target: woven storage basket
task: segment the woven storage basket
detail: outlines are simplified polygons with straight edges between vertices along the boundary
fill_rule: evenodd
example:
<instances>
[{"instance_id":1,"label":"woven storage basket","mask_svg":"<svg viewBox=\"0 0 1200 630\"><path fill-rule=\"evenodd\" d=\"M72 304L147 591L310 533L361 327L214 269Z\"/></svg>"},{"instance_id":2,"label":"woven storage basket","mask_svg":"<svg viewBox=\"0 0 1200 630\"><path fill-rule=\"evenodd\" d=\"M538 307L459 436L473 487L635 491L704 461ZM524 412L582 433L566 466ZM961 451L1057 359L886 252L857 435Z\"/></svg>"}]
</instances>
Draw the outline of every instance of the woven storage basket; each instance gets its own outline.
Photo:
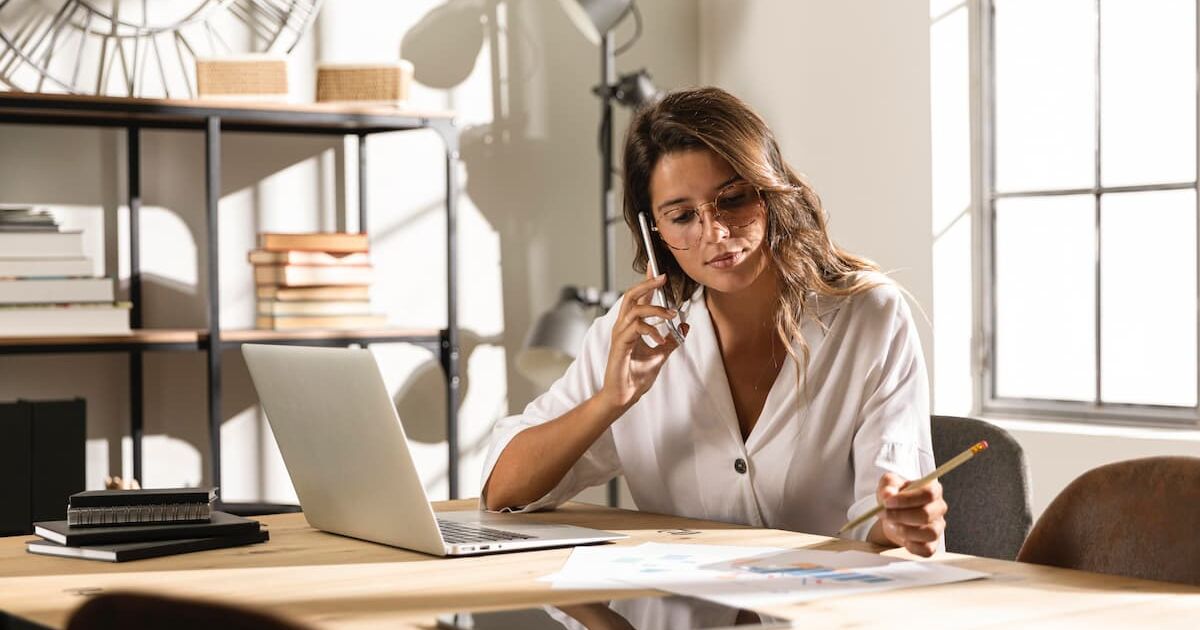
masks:
<instances>
[{"instance_id":1,"label":"woven storage basket","mask_svg":"<svg viewBox=\"0 0 1200 630\"><path fill-rule=\"evenodd\" d=\"M365 64L322 64L318 67L316 97L316 102L369 102L394 104L406 101L411 90L413 65L404 59L397 62Z\"/></svg>"},{"instance_id":2,"label":"woven storage basket","mask_svg":"<svg viewBox=\"0 0 1200 630\"><path fill-rule=\"evenodd\" d=\"M287 65L285 58L273 55L251 55L225 58L196 59L196 81L198 95L203 98L221 98L275 100L285 100L288 92Z\"/></svg>"}]
</instances>

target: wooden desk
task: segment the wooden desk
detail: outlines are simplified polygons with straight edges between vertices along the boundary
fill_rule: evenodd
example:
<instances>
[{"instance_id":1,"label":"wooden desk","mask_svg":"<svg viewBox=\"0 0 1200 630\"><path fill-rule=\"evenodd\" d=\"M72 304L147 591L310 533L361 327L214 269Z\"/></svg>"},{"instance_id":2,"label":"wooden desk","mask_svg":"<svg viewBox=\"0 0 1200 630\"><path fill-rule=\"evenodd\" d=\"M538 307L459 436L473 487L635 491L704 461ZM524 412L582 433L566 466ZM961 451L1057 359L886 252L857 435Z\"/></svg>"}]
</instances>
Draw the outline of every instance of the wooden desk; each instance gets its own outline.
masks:
<instances>
[{"instance_id":1,"label":"wooden desk","mask_svg":"<svg viewBox=\"0 0 1200 630\"><path fill-rule=\"evenodd\" d=\"M62 627L71 612L87 595L101 591L134 590L217 600L261 608L321 628L430 627L435 613L453 610L517 607L642 596L649 591L557 591L535 578L557 571L571 551L564 549L451 559L442 559L319 532L308 527L300 513L262 517L273 538L262 545L116 564L37 556L24 552L25 537L0 538L0 610L49 626ZM1200 588L1116 577L958 555L947 554L934 560L994 574L988 580L825 600L767 611L818 628L918 625L923 628L1034 627L1200 627ZM533 519L583 525L627 533L632 537L618 544L634 545L649 541L877 550L870 545L784 531L758 529L572 503L557 512L528 515ZM474 507L474 500L440 503L439 509ZM698 531L682 535L665 530ZM893 549L887 555L907 555Z\"/></svg>"}]
</instances>

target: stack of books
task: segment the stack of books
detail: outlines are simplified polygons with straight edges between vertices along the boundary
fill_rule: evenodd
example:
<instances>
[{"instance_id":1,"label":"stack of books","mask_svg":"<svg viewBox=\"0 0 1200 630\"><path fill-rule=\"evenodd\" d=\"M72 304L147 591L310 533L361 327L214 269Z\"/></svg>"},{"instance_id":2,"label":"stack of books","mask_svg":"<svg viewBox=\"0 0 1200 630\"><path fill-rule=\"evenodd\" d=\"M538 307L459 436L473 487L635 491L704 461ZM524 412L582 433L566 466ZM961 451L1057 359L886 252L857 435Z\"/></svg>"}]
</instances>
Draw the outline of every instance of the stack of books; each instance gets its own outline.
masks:
<instances>
[{"instance_id":1,"label":"stack of books","mask_svg":"<svg viewBox=\"0 0 1200 630\"><path fill-rule=\"evenodd\" d=\"M108 277L92 277L93 262L83 254L82 231L62 231L51 214L42 209L0 207L0 334L12 336L128 334L130 303L114 301L114 280Z\"/></svg>"},{"instance_id":2,"label":"stack of books","mask_svg":"<svg viewBox=\"0 0 1200 630\"><path fill-rule=\"evenodd\" d=\"M257 249L249 254L257 287L257 328L275 330L380 328L386 326L386 316L372 313L368 294L374 273L369 256L367 235L352 233L313 233L305 234L261 233Z\"/></svg>"},{"instance_id":3,"label":"stack of books","mask_svg":"<svg viewBox=\"0 0 1200 630\"><path fill-rule=\"evenodd\" d=\"M269 533L256 521L211 509L216 496L215 489L193 489L106 490L76 493L69 498L66 520L34 522L34 533L42 539L27 542L27 552L38 554L117 562L259 543L269 540Z\"/></svg>"}]
</instances>

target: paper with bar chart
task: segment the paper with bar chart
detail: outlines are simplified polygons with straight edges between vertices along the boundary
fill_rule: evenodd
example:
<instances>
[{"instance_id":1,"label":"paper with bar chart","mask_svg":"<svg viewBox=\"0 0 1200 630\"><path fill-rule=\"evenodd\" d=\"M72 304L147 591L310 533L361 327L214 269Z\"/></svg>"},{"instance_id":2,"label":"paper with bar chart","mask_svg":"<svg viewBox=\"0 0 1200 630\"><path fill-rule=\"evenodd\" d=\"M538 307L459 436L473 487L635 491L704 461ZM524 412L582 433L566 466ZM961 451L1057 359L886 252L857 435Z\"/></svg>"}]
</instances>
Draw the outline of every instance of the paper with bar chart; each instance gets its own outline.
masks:
<instances>
[{"instance_id":1,"label":"paper with bar chart","mask_svg":"<svg viewBox=\"0 0 1200 630\"><path fill-rule=\"evenodd\" d=\"M757 608L867 592L941 584L981 578L988 574L959 568L934 561L921 562L900 560L870 553L852 551L840 552L767 548L647 543L636 547L611 546L576 549L560 572L544 579L554 582L556 588L650 588L697 597L735 607Z\"/></svg>"}]
</instances>

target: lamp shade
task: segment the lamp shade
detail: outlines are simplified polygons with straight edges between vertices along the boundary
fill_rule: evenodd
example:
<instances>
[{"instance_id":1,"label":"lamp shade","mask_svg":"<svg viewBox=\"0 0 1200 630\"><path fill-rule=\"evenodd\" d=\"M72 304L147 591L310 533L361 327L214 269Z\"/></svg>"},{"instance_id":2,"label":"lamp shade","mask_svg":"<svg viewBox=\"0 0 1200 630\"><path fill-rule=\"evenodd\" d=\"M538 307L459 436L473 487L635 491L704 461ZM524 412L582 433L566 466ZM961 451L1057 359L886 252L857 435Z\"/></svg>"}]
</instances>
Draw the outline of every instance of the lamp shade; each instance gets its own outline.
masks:
<instances>
[{"instance_id":1,"label":"lamp shade","mask_svg":"<svg viewBox=\"0 0 1200 630\"><path fill-rule=\"evenodd\" d=\"M573 287L565 287L561 295L560 301L549 311L540 316L527 338L522 349L516 358L516 369L542 389L546 389L566 371L577 355L593 319L587 312L579 297L578 291Z\"/></svg>"},{"instance_id":2,"label":"lamp shade","mask_svg":"<svg viewBox=\"0 0 1200 630\"><path fill-rule=\"evenodd\" d=\"M560 0L564 10L578 29L595 45L600 45L602 35L613 29L627 13L634 0Z\"/></svg>"}]
</instances>

